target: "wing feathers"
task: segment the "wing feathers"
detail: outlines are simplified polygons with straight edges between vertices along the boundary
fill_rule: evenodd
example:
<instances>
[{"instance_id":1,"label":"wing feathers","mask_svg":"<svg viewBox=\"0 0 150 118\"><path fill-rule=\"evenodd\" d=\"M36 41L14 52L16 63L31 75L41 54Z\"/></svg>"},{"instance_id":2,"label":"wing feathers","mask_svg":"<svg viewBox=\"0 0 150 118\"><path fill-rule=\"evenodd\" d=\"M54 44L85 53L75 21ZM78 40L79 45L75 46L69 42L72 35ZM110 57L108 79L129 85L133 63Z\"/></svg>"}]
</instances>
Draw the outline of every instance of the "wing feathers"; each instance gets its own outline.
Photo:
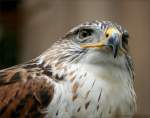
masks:
<instances>
[{"instance_id":1,"label":"wing feathers","mask_svg":"<svg viewBox=\"0 0 150 118\"><path fill-rule=\"evenodd\" d=\"M54 85L47 79L51 79L51 78L42 73L39 73L42 71L36 72L40 75L36 76L35 77L35 73L31 72L26 71L28 70L22 69L11 69L13 70L9 70L1 71L0 74L0 117L3 118L8 118L12 117L19 118L26 118L24 117L31 118L37 117L41 118L45 116L46 114L45 110L50 103L53 97L54 91Z\"/></svg>"}]
</instances>

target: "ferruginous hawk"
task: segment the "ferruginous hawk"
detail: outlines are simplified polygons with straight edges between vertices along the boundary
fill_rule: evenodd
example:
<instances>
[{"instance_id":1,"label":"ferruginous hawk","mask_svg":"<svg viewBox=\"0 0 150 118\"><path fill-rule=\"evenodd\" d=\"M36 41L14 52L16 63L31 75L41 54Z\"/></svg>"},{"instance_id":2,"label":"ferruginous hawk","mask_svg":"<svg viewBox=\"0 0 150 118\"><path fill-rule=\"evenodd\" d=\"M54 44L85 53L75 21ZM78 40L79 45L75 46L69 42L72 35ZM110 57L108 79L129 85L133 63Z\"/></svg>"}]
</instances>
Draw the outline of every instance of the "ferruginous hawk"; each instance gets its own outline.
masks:
<instances>
[{"instance_id":1,"label":"ferruginous hawk","mask_svg":"<svg viewBox=\"0 0 150 118\"><path fill-rule=\"evenodd\" d=\"M132 118L132 117L136 110L136 97L133 86L134 78L132 60L128 51L128 32L124 28L117 24L109 21L95 21L91 22L87 22L77 26L72 29L63 37L55 43L46 51L36 58L26 63L6 69L0 71L0 117L3 118L75 118Z\"/></svg>"}]
</instances>

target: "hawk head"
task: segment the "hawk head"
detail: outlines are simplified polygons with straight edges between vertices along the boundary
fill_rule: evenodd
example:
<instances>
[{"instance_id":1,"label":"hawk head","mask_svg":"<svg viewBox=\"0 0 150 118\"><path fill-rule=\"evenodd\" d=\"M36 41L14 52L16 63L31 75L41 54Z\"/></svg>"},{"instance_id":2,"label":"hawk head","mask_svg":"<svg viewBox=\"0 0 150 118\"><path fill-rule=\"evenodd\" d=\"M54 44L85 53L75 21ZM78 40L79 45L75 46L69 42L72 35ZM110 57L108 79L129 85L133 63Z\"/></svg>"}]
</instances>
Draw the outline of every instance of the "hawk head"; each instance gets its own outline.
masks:
<instances>
[{"instance_id":1,"label":"hawk head","mask_svg":"<svg viewBox=\"0 0 150 118\"><path fill-rule=\"evenodd\" d=\"M106 63L108 58L110 60L108 61L122 62L117 60L120 59L126 59L123 57L127 57L128 53L128 40L129 36L127 30L125 29L121 26L115 23L108 21L100 21L102 22L97 21L93 21L91 22L86 22L77 26L73 28L60 40L55 43L44 55L47 55L47 60L52 61L57 63L64 62L79 63L77 62L90 63L99 63L102 61L106 61Z\"/></svg>"}]
</instances>

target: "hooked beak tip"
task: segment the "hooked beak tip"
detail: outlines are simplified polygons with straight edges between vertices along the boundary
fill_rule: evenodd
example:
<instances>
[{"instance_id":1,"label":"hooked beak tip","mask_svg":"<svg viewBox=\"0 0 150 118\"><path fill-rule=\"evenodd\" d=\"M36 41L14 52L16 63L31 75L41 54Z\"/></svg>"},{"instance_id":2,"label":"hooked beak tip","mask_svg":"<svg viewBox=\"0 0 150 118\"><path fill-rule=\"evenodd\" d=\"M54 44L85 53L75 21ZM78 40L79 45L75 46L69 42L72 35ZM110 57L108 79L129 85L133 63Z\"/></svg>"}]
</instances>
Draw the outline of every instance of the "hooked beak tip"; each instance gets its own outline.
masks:
<instances>
[{"instance_id":1,"label":"hooked beak tip","mask_svg":"<svg viewBox=\"0 0 150 118\"><path fill-rule=\"evenodd\" d=\"M112 50L114 58L116 58L118 54L118 48L119 46L117 44L116 46L112 46Z\"/></svg>"}]
</instances>

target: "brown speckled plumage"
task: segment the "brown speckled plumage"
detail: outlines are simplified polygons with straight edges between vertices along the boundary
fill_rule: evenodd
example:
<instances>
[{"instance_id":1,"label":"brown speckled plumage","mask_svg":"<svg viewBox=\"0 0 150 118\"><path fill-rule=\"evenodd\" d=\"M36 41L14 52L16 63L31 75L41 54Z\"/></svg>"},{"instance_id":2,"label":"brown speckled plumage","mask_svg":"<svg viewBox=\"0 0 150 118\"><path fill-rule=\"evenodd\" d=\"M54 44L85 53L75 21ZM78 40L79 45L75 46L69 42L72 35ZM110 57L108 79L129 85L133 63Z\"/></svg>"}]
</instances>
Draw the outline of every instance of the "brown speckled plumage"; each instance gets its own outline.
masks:
<instances>
[{"instance_id":1,"label":"brown speckled plumage","mask_svg":"<svg viewBox=\"0 0 150 118\"><path fill-rule=\"evenodd\" d=\"M136 98L133 86L134 76L132 60L128 52L128 33L123 27L109 21L94 21L84 23L72 29L63 37L55 43L46 51L36 58L26 63L6 69L0 71L0 118L112 118L128 116L127 118L131 118L136 110Z\"/></svg>"},{"instance_id":2,"label":"brown speckled plumage","mask_svg":"<svg viewBox=\"0 0 150 118\"><path fill-rule=\"evenodd\" d=\"M19 66L5 70L0 72L0 116L3 118L23 118L27 117L30 118L37 117L37 116L41 118L45 116L47 111L46 112L46 107L48 106L51 101L53 97L54 91L54 85L49 81L48 83L47 77L51 77L46 74L45 75L45 70L42 70L42 68L35 65L33 67L29 67L25 65L21 66Z\"/></svg>"}]
</instances>

